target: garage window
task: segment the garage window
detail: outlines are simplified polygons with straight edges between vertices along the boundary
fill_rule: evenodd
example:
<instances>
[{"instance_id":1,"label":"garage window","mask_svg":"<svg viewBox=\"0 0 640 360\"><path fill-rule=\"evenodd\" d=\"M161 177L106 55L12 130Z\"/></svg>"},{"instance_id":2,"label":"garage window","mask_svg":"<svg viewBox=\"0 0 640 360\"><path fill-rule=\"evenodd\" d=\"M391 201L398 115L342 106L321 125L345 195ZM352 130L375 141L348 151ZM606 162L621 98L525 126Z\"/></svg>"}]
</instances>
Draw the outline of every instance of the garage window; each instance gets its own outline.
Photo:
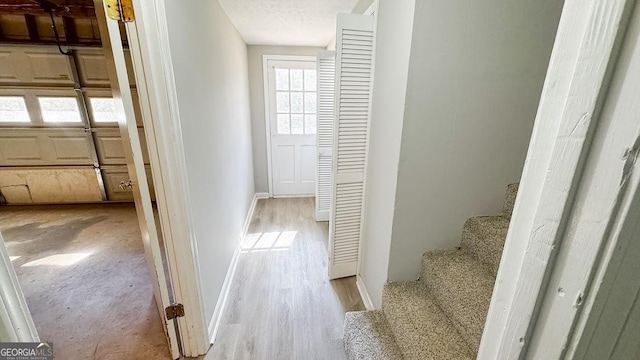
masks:
<instances>
[{"instance_id":1,"label":"garage window","mask_svg":"<svg viewBox=\"0 0 640 360\"><path fill-rule=\"evenodd\" d=\"M97 123L112 122L117 122L118 118L115 101L113 98L106 98L94 97L89 99L91 108L92 116L93 121Z\"/></svg>"},{"instance_id":2,"label":"garage window","mask_svg":"<svg viewBox=\"0 0 640 360\"><path fill-rule=\"evenodd\" d=\"M41 112L43 121L47 123L77 123L82 122L77 101L75 97L38 97Z\"/></svg>"},{"instance_id":3,"label":"garage window","mask_svg":"<svg viewBox=\"0 0 640 360\"><path fill-rule=\"evenodd\" d=\"M0 96L0 123L14 123L31 122L24 98L19 96Z\"/></svg>"}]
</instances>

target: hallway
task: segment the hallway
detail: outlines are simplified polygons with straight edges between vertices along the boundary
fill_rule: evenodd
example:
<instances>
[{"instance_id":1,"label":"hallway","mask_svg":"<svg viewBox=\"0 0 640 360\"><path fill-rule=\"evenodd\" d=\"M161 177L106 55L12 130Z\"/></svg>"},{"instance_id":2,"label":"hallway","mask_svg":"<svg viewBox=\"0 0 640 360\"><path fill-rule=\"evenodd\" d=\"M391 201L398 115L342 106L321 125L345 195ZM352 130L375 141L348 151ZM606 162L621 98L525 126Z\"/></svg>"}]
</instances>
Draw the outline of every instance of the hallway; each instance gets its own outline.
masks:
<instances>
[{"instance_id":1,"label":"hallway","mask_svg":"<svg viewBox=\"0 0 640 360\"><path fill-rule=\"evenodd\" d=\"M314 218L314 198L288 198L259 200L246 238L242 244L242 251L217 337L206 359L345 359L342 340L344 312L365 309L353 277L329 281L327 274L327 249L328 223L317 223Z\"/></svg>"}]
</instances>

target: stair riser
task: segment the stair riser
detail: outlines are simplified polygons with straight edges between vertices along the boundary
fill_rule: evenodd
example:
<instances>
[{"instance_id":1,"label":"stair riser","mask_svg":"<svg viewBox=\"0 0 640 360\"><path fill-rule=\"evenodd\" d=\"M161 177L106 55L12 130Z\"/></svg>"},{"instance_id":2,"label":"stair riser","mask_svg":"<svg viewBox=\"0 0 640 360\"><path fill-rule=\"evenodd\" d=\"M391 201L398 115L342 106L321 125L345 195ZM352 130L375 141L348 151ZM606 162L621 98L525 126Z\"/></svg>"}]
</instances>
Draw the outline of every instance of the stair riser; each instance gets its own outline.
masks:
<instances>
[{"instance_id":1,"label":"stair riser","mask_svg":"<svg viewBox=\"0 0 640 360\"><path fill-rule=\"evenodd\" d=\"M432 252L425 254L420 280L426 284L428 289L433 295L436 302L451 321L454 326L471 349L477 353L479 346L491 296L491 293L495 279L487 268L467 255L468 260L473 261L473 268L460 267L462 274L452 271L452 267L458 266L457 256L436 255ZM472 273L478 280L468 283L456 280L467 273ZM459 254L463 251L453 251L445 253Z\"/></svg>"},{"instance_id":2,"label":"stair riser","mask_svg":"<svg viewBox=\"0 0 640 360\"><path fill-rule=\"evenodd\" d=\"M516 184L511 184L507 186L506 194L505 196L505 200L502 211L504 216L510 219L513 211L519 185L518 183L514 183Z\"/></svg>"},{"instance_id":3,"label":"stair riser","mask_svg":"<svg viewBox=\"0 0 640 360\"><path fill-rule=\"evenodd\" d=\"M422 283L416 281L412 282L387 283L383 292L383 311L405 360L442 359L471 360L473 357L469 347L456 330L451 321L442 311L434 301L433 297Z\"/></svg>"},{"instance_id":4,"label":"stair riser","mask_svg":"<svg viewBox=\"0 0 640 360\"><path fill-rule=\"evenodd\" d=\"M488 236L474 227L465 224L465 227L462 234L462 248L470 253L476 259L489 267L494 275L497 275L504 246L504 241L506 237L506 230L504 231L504 235L491 235L500 239L488 239Z\"/></svg>"}]
</instances>

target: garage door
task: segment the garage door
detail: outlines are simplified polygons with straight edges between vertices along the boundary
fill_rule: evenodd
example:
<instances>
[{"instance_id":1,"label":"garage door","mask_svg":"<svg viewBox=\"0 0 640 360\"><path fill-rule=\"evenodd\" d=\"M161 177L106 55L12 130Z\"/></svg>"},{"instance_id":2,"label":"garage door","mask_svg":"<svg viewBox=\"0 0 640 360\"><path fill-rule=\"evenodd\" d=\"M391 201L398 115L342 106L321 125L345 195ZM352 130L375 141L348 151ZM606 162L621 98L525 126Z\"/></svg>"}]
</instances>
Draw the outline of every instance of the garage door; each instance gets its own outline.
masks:
<instances>
[{"instance_id":1,"label":"garage door","mask_svg":"<svg viewBox=\"0 0 640 360\"><path fill-rule=\"evenodd\" d=\"M55 47L41 46L2 46L0 50L0 183L1 201L10 204L54 203L116 201L133 201L132 194L128 188L119 186L129 178L103 53L100 49L75 49L73 56L61 55ZM139 108L136 115L149 180L151 175ZM130 82L136 104L137 100L134 78Z\"/></svg>"}]
</instances>

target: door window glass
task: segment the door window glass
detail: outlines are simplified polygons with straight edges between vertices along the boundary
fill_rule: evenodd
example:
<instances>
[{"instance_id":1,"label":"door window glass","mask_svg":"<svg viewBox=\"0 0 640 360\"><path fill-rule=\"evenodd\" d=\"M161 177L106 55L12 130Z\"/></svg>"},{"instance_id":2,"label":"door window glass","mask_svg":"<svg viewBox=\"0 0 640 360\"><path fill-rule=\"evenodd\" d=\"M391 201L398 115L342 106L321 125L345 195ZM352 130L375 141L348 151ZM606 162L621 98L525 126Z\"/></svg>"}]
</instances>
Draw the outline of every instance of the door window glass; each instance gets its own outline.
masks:
<instances>
[{"instance_id":1,"label":"door window glass","mask_svg":"<svg viewBox=\"0 0 640 360\"><path fill-rule=\"evenodd\" d=\"M312 69L288 69L276 68L275 71L277 126L277 130L278 134L290 134L299 135L316 133L317 100L316 91L316 70Z\"/></svg>"}]
</instances>

